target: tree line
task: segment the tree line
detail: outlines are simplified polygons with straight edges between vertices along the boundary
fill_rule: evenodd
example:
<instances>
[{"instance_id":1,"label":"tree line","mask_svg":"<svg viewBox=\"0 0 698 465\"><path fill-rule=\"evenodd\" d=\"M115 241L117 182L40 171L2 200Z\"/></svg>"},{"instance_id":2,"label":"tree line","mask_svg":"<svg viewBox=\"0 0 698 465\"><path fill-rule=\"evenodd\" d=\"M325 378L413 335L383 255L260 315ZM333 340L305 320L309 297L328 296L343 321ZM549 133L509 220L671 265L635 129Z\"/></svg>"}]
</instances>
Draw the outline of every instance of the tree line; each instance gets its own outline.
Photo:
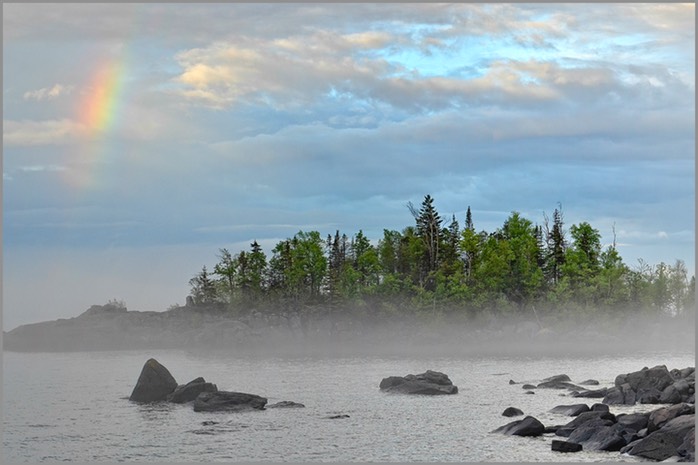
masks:
<instances>
[{"instance_id":1,"label":"tree line","mask_svg":"<svg viewBox=\"0 0 698 465\"><path fill-rule=\"evenodd\" d=\"M477 231L469 206L462 227L454 215L449 222L442 219L430 195L426 195L419 208L408 202L407 206L415 222L401 231L384 229L382 238L374 245L361 230L351 236L338 230L324 237L317 231L300 231L293 236L277 243L268 258L255 239L248 250L232 255L225 247L219 250L218 261L211 271L205 267L189 281L194 306L217 306L237 315L249 312L281 309L311 312L339 312L382 317L404 314L459 314L470 317L494 312L508 314L531 312L537 315L581 313L588 315L600 312L636 312L675 315L691 314L695 306L695 276L690 277L683 261L650 265L641 260L635 267L626 266L614 243L603 248L599 231L586 222L575 223L566 230L561 204L539 226L515 211L493 232Z\"/></svg>"}]
</instances>

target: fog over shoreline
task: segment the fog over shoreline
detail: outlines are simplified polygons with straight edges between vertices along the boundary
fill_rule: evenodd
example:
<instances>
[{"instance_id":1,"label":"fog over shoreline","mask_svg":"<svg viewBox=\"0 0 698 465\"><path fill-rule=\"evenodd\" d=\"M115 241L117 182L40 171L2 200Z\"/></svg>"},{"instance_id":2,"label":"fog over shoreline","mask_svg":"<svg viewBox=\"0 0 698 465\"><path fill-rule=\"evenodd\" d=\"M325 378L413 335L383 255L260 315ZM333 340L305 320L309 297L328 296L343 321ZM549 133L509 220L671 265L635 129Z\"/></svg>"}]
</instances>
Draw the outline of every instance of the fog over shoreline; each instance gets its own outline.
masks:
<instances>
[{"instance_id":1,"label":"fog over shoreline","mask_svg":"<svg viewBox=\"0 0 698 465\"><path fill-rule=\"evenodd\" d=\"M251 315L235 319L217 312L181 307L164 312L110 312L107 306L93 306L78 317L25 325L4 333L4 350L24 351L135 350L163 350L167 349L229 351L236 354L268 356L348 356L355 355L378 356L547 356L607 356L638 353L695 353L695 318L690 315L679 317L628 315L621 318L605 315L565 318L548 317L538 321L533 315L499 317L491 315L476 320L450 316L427 320L414 317L375 318L319 315L311 316L283 312Z\"/></svg>"}]
</instances>

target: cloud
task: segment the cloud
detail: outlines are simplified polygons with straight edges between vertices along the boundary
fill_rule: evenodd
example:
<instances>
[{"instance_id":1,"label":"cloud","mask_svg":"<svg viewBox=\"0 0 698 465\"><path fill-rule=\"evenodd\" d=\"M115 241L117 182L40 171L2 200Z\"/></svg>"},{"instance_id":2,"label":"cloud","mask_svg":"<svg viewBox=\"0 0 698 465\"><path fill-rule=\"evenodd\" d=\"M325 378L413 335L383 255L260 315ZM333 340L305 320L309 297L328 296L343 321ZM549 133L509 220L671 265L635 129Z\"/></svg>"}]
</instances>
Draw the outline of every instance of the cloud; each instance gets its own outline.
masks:
<instances>
[{"instance_id":1,"label":"cloud","mask_svg":"<svg viewBox=\"0 0 698 465\"><path fill-rule=\"evenodd\" d=\"M9 146L32 146L62 144L68 143L82 137L87 133L87 129L81 124L69 119L66 118L58 120L32 121L28 120L17 121L13 120L3 120L3 144Z\"/></svg>"},{"instance_id":2,"label":"cloud","mask_svg":"<svg viewBox=\"0 0 698 465\"><path fill-rule=\"evenodd\" d=\"M67 95L71 93L74 88L73 86L65 86L61 84L56 84L52 87L48 88L43 88L36 90L28 91L23 94L23 98L26 100L34 100L38 101L45 100L49 100L57 98L62 95Z\"/></svg>"}]
</instances>

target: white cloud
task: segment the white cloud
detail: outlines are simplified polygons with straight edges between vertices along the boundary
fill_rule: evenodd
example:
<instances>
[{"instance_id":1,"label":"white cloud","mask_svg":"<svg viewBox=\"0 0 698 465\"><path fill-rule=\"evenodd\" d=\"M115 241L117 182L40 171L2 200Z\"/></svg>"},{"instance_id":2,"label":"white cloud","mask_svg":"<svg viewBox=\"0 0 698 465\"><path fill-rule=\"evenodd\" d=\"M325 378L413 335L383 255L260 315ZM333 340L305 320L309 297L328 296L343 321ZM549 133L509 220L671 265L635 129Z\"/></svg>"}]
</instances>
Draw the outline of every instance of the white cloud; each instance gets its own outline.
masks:
<instances>
[{"instance_id":1,"label":"white cloud","mask_svg":"<svg viewBox=\"0 0 698 465\"><path fill-rule=\"evenodd\" d=\"M54 99L62 95L67 95L71 93L74 88L73 86L65 86L61 84L56 84L52 87L48 88L43 88L36 90L28 91L24 93L23 98L26 100L35 100L37 101Z\"/></svg>"},{"instance_id":2,"label":"white cloud","mask_svg":"<svg viewBox=\"0 0 698 465\"><path fill-rule=\"evenodd\" d=\"M85 135L87 129L81 124L69 119L37 121L25 120L20 121L10 120L3 120L3 144L10 146L32 146L62 144L70 142Z\"/></svg>"}]
</instances>

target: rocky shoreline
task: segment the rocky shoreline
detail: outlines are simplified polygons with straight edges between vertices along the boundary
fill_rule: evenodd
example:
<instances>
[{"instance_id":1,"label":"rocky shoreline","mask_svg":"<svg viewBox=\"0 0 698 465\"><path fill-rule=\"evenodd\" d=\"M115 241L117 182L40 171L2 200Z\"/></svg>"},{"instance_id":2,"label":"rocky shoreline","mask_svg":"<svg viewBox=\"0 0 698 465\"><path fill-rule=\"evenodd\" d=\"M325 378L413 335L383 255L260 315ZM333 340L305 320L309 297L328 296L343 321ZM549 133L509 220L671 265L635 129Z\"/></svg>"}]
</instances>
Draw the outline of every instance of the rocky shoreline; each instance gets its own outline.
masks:
<instances>
[{"instance_id":1,"label":"rocky shoreline","mask_svg":"<svg viewBox=\"0 0 698 465\"><path fill-rule=\"evenodd\" d=\"M632 319L613 326L590 319L547 327L526 318L490 318L484 321L458 320L397 316L389 320L329 313L322 311L264 313L253 311L243 317L234 317L219 308L177 307L163 312L147 311L133 311L107 304L92 306L77 317L24 325L3 333L3 350L20 352L59 352L105 350L161 350L168 349L207 350L234 350L239 353L279 354L335 353L417 355L427 352L432 355L476 354L489 355L520 353L555 355L608 352L633 354L639 351L666 350L694 351L696 345L693 326L677 320L655 321L645 324Z\"/></svg>"},{"instance_id":2,"label":"rocky shoreline","mask_svg":"<svg viewBox=\"0 0 698 465\"><path fill-rule=\"evenodd\" d=\"M695 367L668 370L666 366L662 365L616 376L613 388L589 389L581 386L597 386L599 381L589 380L575 383L565 374L557 375L541 380L536 384L523 384L529 394L541 389L567 390L571 397L600 398L600 402L590 405L583 403L559 405L550 409L551 413L571 417L570 421L564 424L546 426L541 421L517 408L509 406L501 415L505 417L524 416L495 429L490 433L526 437L551 436L550 450L561 453L573 453L583 451L614 451L652 461L695 462ZM235 412L276 408L304 408L303 404L292 401L284 401L268 406L266 398L254 394L219 390L217 386L199 377L184 385L179 384L165 367L152 358L146 361L129 400L136 402L160 402L191 403L195 412ZM418 375L390 376L382 379L378 388L387 394L440 396L458 394L458 389L445 373L428 370ZM642 413L612 413L612 405L634 405L638 403L662 405L656 409ZM348 418L344 413L325 418L331 419ZM514 389L522 384L510 379L509 383Z\"/></svg>"},{"instance_id":3,"label":"rocky shoreline","mask_svg":"<svg viewBox=\"0 0 698 465\"><path fill-rule=\"evenodd\" d=\"M602 398L601 402L590 406L586 404L561 405L551 408L551 412L574 417L567 424L546 426L536 418L529 415L495 429L492 433L532 437L553 434L566 440L552 439L551 450L563 453L572 453L584 450L613 451L655 461L695 462L695 367L669 370L662 365L616 376L614 387L589 390L571 382L567 375L559 375L543 380L531 389L566 389L572 397ZM609 405L662 404L658 409L646 413L612 414ZM502 416L523 416L524 412L513 407L504 411ZM511 380L510 384L519 384Z\"/></svg>"}]
</instances>

